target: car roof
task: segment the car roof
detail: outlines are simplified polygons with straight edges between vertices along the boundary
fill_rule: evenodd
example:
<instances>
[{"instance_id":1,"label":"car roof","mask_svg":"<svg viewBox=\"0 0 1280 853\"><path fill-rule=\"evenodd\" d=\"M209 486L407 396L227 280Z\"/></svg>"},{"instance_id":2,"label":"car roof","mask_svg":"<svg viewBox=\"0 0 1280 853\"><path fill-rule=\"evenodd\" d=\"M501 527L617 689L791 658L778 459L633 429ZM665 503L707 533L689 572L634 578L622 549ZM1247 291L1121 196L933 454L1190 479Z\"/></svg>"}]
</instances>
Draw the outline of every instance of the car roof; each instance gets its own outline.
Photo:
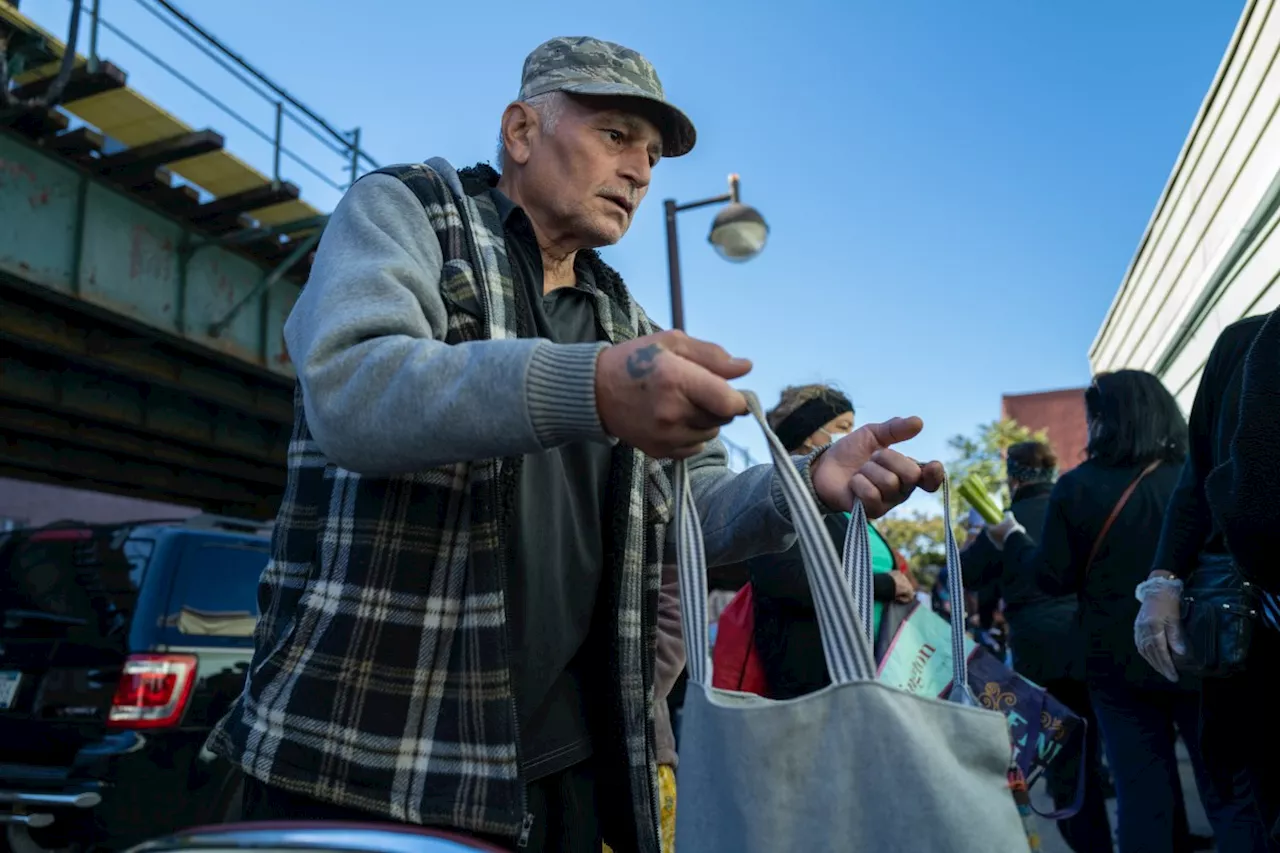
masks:
<instances>
[{"instance_id":1,"label":"car roof","mask_svg":"<svg viewBox=\"0 0 1280 853\"><path fill-rule=\"evenodd\" d=\"M39 534L63 530L86 530L97 536L106 533L127 532L128 537L163 538L196 535L207 538L241 541L269 541L273 523L205 514L201 514L185 519L149 519L115 522L87 522L72 520L61 520L38 527L18 528L0 534L0 541L21 541Z\"/></svg>"}]
</instances>

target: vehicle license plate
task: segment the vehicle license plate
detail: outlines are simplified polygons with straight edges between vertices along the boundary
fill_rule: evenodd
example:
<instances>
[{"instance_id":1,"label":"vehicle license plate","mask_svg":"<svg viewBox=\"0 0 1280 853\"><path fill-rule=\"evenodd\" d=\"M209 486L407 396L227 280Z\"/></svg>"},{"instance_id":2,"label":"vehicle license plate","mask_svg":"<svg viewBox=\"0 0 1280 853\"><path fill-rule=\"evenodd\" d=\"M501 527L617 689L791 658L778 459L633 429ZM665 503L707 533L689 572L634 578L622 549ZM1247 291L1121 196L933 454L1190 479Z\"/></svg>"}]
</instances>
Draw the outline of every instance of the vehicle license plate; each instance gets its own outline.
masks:
<instances>
[{"instance_id":1,"label":"vehicle license plate","mask_svg":"<svg viewBox=\"0 0 1280 853\"><path fill-rule=\"evenodd\" d=\"M0 671L0 710L8 709L14 705L21 680L21 673L13 671Z\"/></svg>"}]
</instances>

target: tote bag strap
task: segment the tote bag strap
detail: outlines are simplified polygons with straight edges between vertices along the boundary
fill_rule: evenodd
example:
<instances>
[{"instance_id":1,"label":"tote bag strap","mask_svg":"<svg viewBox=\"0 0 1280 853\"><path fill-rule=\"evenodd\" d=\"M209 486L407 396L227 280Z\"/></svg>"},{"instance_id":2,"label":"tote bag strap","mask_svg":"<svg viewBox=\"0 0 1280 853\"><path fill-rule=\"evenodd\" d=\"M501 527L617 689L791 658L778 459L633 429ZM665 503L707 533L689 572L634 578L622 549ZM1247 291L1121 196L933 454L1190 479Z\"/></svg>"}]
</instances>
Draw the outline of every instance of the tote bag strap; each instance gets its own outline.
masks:
<instances>
[{"instance_id":1,"label":"tote bag strap","mask_svg":"<svg viewBox=\"0 0 1280 853\"><path fill-rule=\"evenodd\" d=\"M965 600L958 545L955 538L951 515L949 478L944 476L942 494L945 549L948 578L948 590L951 600L951 629L953 672L953 685L949 695L952 700L965 704L977 704L968 686L965 646L966 628ZM858 612L870 642L874 642L869 633L872 624L873 590L873 571L867 520L864 507L858 502L853 509L844 547L844 575L850 579Z\"/></svg>"},{"instance_id":2,"label":"tote bag strap","mask_svg":"<svg viewBox=\"0 0 1280 853\"><path fill-rule=\"evenodd\" d=\"M868 522L864 508L859 501L851 513L850 522L846 535L843 553L843 573L853 592L861 624L873 646L875 639L871 634L873 624L874 582Z\"/></svg>"},{"instance_id":3,"label":"tote bag strap","mask_svg":"<svg viewBox=\"0 0 1280 853\"><path fill-rule=\"evenodd\" d=\"M764 432L780 486L791 514L816 609L823 647L833 684L876 679L872 647L865 629L860 624L852 590L815 502L786 449L768 427L758 398L748 390L745 395L751 414ZM675 494L676 553L681 589L681 605L690 681L710 688L706 561L704 541L685 462L680 459L673 464L673 483Z\"/></svg>"}]
</instances>

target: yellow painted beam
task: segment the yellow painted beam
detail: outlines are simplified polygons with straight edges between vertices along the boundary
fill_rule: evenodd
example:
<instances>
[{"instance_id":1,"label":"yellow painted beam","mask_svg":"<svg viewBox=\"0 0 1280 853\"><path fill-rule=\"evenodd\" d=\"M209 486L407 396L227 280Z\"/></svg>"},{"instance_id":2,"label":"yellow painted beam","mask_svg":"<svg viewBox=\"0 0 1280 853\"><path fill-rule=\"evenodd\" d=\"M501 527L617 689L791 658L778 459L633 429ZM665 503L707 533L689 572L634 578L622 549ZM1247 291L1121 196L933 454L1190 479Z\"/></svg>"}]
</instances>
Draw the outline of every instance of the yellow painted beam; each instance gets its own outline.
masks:
<instances>
[{"instance_id":1,"label":"yellow painted beam","mask_svg":"<svg viewBox=\"0 0 1280 853\"><path fill-rule=\"evenodd\" d=\"M11 25L13 28L23 30L41 37L48 42L50 51L60 59L65 50L65 46L61 39L39 26L33 21L22 14L13 6L4 0L0 0L0 19Z\"/></svg>"},{"instance_id":2,"label":"yellow painted beam","mask_svg":"<svg viewBox=\"0 0 1280 853\"><path fill-rule=\"evenodd\" d=\"M108 136L130 147L136 147L167 138L192 132L193 128L130 88L126 87L65 104L63 108ZM266 176L229 152L219 151L185 159L168 165L168 170L219 199L271 183ZM249 214L265 225L276 225L319 215L317 210L301 200L274 205ZM15 27L40 35L49 42L51 51L60 57L65 49L63 43L5 2L0 0L0 19ZM17 80L24 83L56 74L58 66L54 63L29 71ZM78 65L87 61L82 57L76 57Z\"/></svg>"},{"instance_id":3,"label":"yellow painted beam","mask_svg":"<svg viewBox=\"0 0 1280 853\"><path fill-rule=\"evenodd\" d=\"M319 216L320 212L303 200L293 200L252 212L252 216L265 226L277 226L312 218Z\"/></svg>"}]
</instances>

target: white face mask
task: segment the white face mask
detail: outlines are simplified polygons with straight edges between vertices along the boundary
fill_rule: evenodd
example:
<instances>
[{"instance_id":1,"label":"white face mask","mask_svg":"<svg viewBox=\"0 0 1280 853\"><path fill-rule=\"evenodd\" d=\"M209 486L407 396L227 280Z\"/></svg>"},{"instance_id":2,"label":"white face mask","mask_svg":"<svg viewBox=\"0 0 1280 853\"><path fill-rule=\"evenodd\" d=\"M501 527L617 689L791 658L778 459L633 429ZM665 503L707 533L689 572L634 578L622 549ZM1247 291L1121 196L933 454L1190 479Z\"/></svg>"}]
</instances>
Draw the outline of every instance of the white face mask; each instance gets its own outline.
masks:
<instances>
[{"instance_id":1,"label":"white face mask","mask_svg":"<svg viewBox=\"0 0 1280 853\"><path fill-rule=\"evenodd\" d=\"M827 436L828 440L828 444L833 444L837 441L845 437L849 434L848 432L834 431L830 431L824 428L819 428L817 432ZM815 449L819 447L824 445L815 445Z\"/></svg>"}]
</instances>

